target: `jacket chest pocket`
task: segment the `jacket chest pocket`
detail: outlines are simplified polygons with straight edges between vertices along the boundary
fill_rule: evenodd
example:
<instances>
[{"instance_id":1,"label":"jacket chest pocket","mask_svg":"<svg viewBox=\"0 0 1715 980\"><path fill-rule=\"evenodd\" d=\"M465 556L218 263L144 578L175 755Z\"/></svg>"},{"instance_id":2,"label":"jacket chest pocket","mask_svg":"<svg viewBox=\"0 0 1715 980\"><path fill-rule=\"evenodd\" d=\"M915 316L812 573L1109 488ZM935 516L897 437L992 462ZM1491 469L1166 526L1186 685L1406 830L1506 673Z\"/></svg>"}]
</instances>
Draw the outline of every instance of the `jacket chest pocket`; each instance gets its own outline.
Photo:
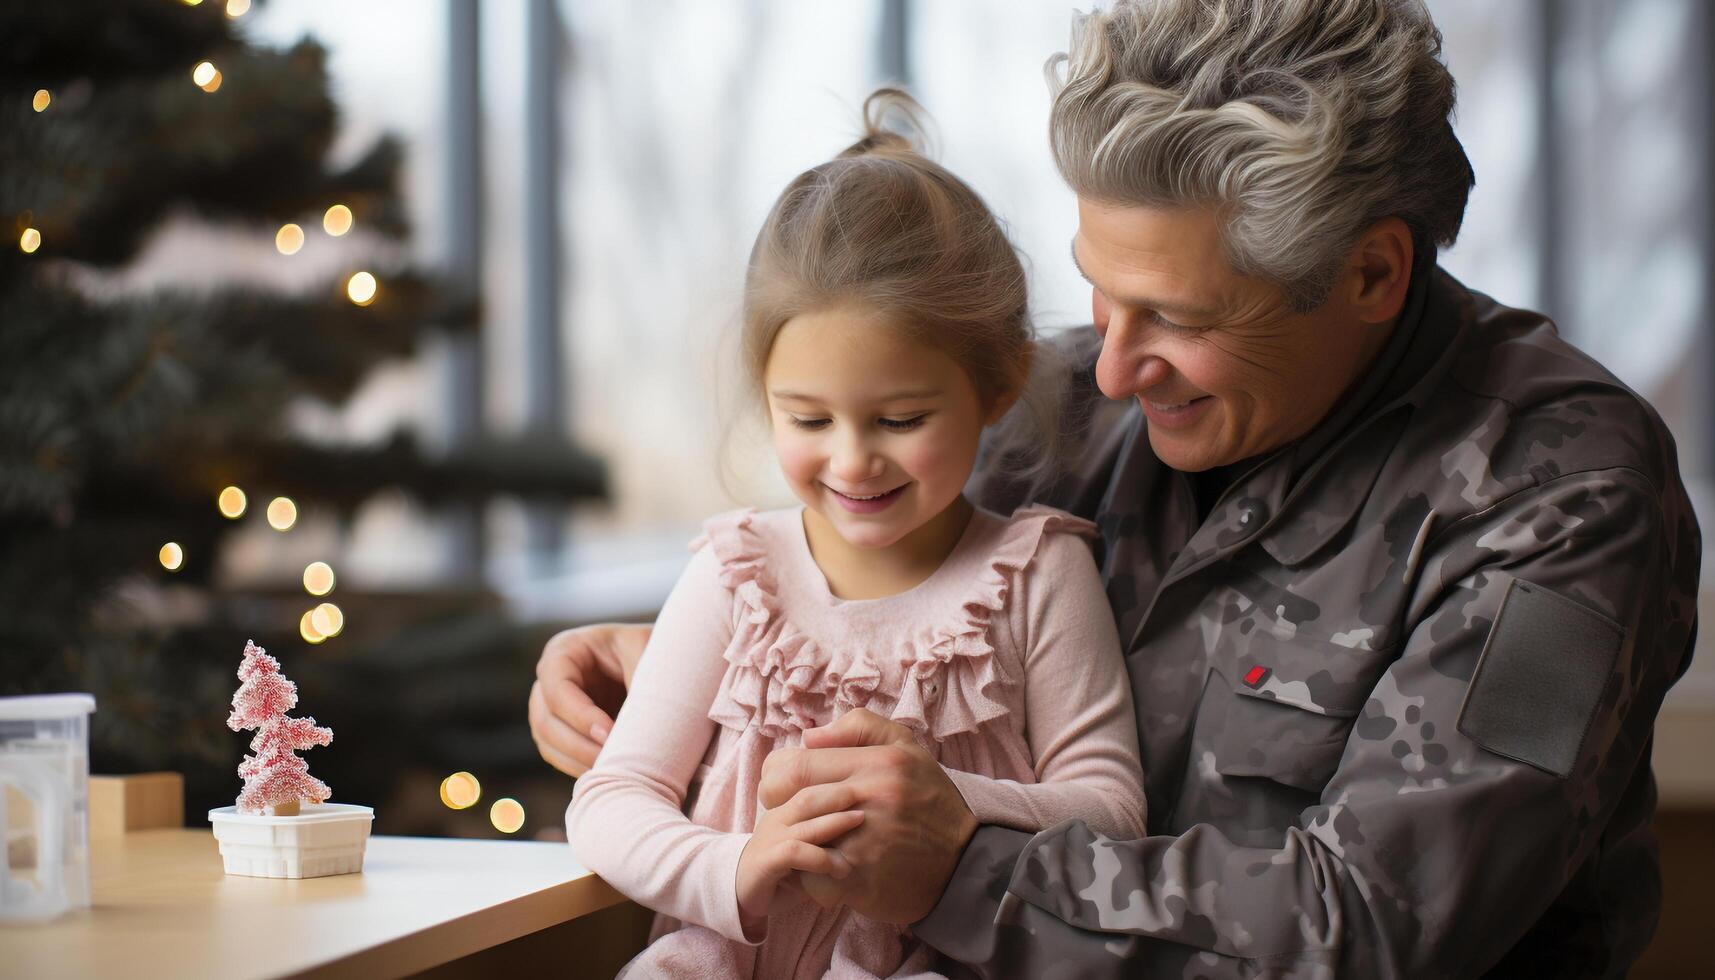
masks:
<instances>
[{"instance_id":1,"label":"jacket chest pocket","mask_svg":"<svg viewBox=\"0 0 1715 980\"><path fill-rule=\"evenodd\" d=\"M1390 659L1384 653L1341 646L1320 638L1300 636L1283 638L1262 628L1252 634L1242 650L1214 660L1207 706L1221 713L1211 739L1215 771L1225 776L1264 778L1309 792L1320 793L1338 767L1353 725Z\"/></svg>"}]
</instances>

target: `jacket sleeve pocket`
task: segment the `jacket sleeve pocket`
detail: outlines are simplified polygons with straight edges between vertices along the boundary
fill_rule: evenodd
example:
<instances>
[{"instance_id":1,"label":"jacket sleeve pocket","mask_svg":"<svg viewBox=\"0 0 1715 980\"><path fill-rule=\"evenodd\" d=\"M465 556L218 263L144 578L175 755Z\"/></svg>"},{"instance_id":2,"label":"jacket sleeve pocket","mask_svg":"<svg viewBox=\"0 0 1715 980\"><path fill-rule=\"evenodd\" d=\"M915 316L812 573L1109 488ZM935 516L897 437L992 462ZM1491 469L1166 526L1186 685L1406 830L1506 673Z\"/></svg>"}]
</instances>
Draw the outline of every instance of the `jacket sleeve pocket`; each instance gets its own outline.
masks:
<instances>
[{"instance_id":1,"label":"jacket sleeve pocket","mask_svg":"<svg viewBox=\"0 0 1715 980\"><path fill-rule=\"evenodd\" d=\"M1508 587L1463 702L1458 721L1459 730L1488 751L1531 765L1565 780L1573 773L1628 633L1612 619L1568 597L1522 580L1514 580Z\"/></svg>"}]
</instances>

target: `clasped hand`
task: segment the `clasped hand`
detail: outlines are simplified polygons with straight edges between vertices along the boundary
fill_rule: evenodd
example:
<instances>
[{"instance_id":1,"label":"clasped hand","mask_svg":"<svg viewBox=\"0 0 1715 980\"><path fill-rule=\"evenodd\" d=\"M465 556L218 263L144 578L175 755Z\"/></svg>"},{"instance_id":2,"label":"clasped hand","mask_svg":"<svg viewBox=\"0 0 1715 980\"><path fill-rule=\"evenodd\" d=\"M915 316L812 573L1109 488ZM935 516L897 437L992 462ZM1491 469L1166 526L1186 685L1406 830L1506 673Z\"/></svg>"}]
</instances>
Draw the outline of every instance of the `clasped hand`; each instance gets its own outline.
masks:
<instances>
[{"instance_id":1,"label":"clasped hand","mask_svg":"<svg viewBox=\"0 0 1715 980\"><path fill-rule=\"evenodd\" d=\"M764 809L745 851L741 888L749 900L741 903L748 933L772 905L780 885L794 885L826 908L844 904L873 919L906 925L925 917L938 900L978 823L951 780L904 727L858 708L824 728L805 731L803 748L778 750L766 759L758 798ZM594 764L649 637L649 626L605 624L561 631L545 646L530 695L528 716L533 737L544 760L569 775L579 776ZM817 789L788 809L787 803L812 787Z\"/></svg>"},{"instance_id":2,"label":"clasped hand","mask_svg":"<svg viewBox=\"0 0 1715 980\"><path fill-rule=\"evenodd\" d=\"M826 909L843 904L871 919L905 925L924 918L940 897L978 823L950 778L905 727L858 708L825 728L806 730L802 748L776 750L765 760L758 800L769 812L794 804L812 790L830 794L823 804L862 812L862 824L829 839L825 849L837 852L836 875L814 868L799 868L793 884Z\"/></svg>"}]
</instances>

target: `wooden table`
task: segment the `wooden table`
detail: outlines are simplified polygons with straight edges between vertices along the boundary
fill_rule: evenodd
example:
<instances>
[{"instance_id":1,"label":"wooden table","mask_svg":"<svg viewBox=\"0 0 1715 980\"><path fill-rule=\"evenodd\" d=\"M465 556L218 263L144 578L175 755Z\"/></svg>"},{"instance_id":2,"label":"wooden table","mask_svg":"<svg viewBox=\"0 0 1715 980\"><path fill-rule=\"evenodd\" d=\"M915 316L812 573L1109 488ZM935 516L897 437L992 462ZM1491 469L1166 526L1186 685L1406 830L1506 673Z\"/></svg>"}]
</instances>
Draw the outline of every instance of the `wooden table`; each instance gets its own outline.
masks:
<instances>
[{"instance_id":1,"label":"wooden table","mask_svg":"<svg viewBox=\"0 0 1715 980\"><path fill-rule=\"evenodd\" d=\"M205 977L232 980L267 977L395 977L435 968L436 976L478 975L474 954L548 934L564 924L620 917L625 932L642 921L621 895L576 862L567 844L374 836L368 842L363 873L298 880L226 876L210 829L163 829L92 840L92 907L41 925L0 927L0 977L103 978ZM559 976L579 975L578 962L587 949L565 949L575 959L539 965ZM629 951L624 950L590 965L590 975L609 975Z\"/></svg>"}]
</instances>

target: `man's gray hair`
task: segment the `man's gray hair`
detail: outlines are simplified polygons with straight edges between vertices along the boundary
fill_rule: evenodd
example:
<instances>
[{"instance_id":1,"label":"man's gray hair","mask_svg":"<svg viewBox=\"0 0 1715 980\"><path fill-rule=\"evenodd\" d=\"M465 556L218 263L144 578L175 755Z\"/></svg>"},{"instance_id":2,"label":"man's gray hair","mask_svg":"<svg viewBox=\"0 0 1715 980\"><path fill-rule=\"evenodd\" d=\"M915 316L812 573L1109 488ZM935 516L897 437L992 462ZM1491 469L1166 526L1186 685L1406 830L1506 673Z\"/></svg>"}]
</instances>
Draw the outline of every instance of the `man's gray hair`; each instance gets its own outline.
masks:
<instances>
[{"instance_id":1,"label":"man's gray hair","mask_svg":"<svg viewBox=\"0 0 1715 980\"><path fill-rule=\"evenodd\" d=\"M1474 178L1469 162L1451 128L1454 81L1440 60L1441 36L1420 0L1114 0L1111 8L1077 17L1071 50L1050 59L1047 68L1053 98L1051 140L1058 167L1077 195L1104 203L1155 206L1211 206L1222 215L1226 249L1235 269L1281 285L1296 310L1306 311L1324 302L1347 252L1365 229L1381 218L1397 215L1409 225L1419 255L1455 241Z\"/></svg>"}]
</instances>

